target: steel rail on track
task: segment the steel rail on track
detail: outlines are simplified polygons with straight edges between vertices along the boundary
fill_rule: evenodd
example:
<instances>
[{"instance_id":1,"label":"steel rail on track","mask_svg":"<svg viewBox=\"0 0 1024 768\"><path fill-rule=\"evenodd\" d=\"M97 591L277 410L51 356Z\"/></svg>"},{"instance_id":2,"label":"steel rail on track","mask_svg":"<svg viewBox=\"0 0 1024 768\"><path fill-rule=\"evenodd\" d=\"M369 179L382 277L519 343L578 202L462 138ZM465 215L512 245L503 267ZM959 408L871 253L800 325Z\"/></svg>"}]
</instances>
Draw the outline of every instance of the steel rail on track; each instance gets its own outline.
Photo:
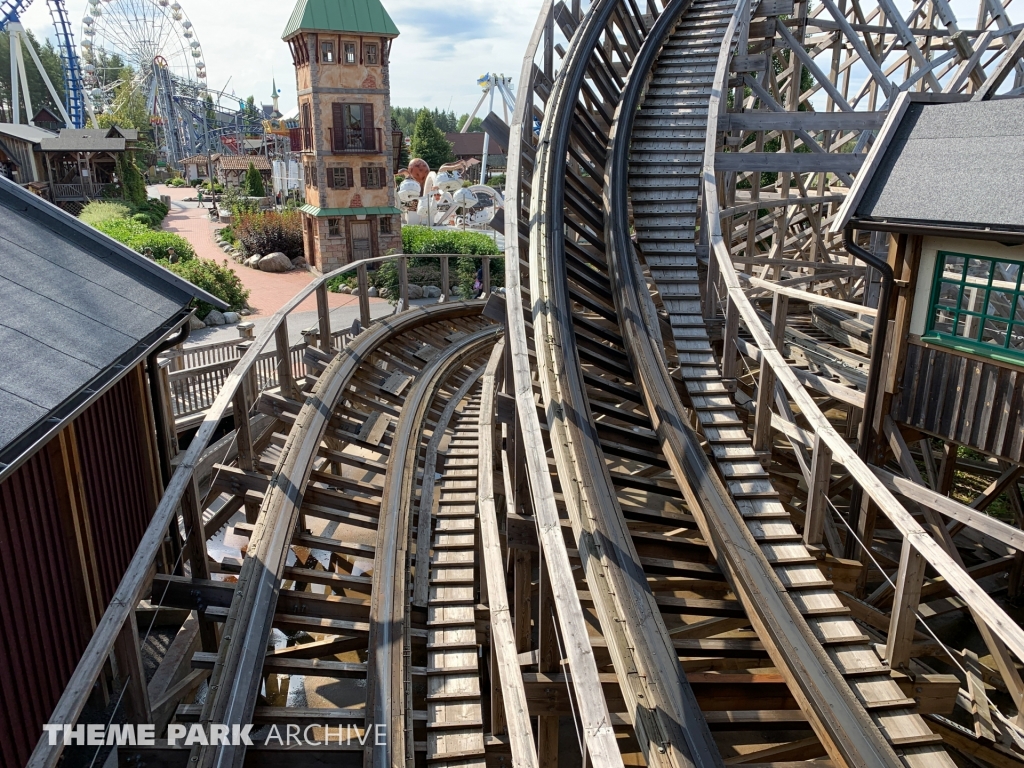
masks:
<instances>
[{"instance_id":1,"label":"steel rail on track","mask_svg":"<svg viewBox=\"0 0 1024 768\"><path fill-rule=\"evenodd\" d=\"M408 570L408 555L418 460L428 411L440 388L451 375L497 340L504 329L500 326L481 330L462 339L429 363L417 378L402 410L393 443L401 449L391 454L381 504L381 524L378 533L373 575L375 586L371 602L367 688L367 723L388 724L387 738L382 745L375 739L367 765L376 768L390 768L403 760L411 766L412 745L406 737L405 729L411 722L402 727L411 704L406 697L403 649L408 641L402 630L407 629L411 579ZM428 549L418 553L417 569L429 569Z\"/></svg>"},{"instance_id":2,"label":"steel rail on track","mask_svg":"<svg viewBox=\"0 0 1024 768\"><path fill-rule=\"evenodd\" d=\"M606 63L600 42L617 10L628 18L628 11L619 0L599 0L591 9L574 37L550 99L550 106L540 138L531 205L531 296L534 306L533 329L539 375L554 454L565 499L590 589L637 739L649 766L721 766L720 754L683 670L646 577L619 503L594 424L575 341L572 305L566 274L565 231L566 164L584 77ZM645 50L648 63L691 2L680 0L668 3L633 63L629 84L647 73L636 65Z\"/></svg>"},{"instance_id":3,"label":"steel rail on track","mask_svg":"<svg viewBox=\"0 0 1024 768\"><path fill-rule=\"evenodd\" d=\"M631 135L648 76L655 64L660 42L652 40L638 55L617 110L605 180L605 230L613 292L628 355L664 451L673 472L734 591L738 594L776 666L784 671L791 688L802 692L813 728L832 756L853 765L898 766L902 764L831 662L766 559L684 415L684 407L658 342L658 320L629 235L628 184ZM718 61L729 61L738 19L748 13L749 0L740 0L727 30ZM715 123L709 119L709 134L715 135Z\"/></svg>"},{"instance_id":4,"label":"steel rail on track","mask_svg":"<svg viewBox=\"0 0 1024 768\"><path fill-rule=\"evenodd\" d=\"M355 372L376 348L411 329L429 322L478 315L484 302L468 302L456 304L437 305L407 312L376 325L358 337L330 363L304 404L283 448L255 528L232 601L210 685L211 694L203 707L201 722L233 725L250 723L262 678L262 667L285 563L314 460L333 412L342 399ZM245 745L195 746L189 765L222 768L242 766ZM452 349L453 353L476 339L472 335ZM434 364L443 365L444 357Z\"/></svg>"},{"instance_id":5,"label":"steel rail on track","mask_svg":"<svg viewBox=\"0 0 1024 768\"><path fill-rule=\"evenodd\" d=\"M545 0L523 62L519 91L510 132L509 153L510 158L506 202L506 274L507 340L513 377L510 383L514 391L518 420L525 448L525 456L539 543L550 577L557 621L564 644L589 759L596 768L619 768L622 763L588 635L586 622L575 589L575 578L564 540L544 446L544 439L535 404L530 358L520 277L521 260L520 243L527 235L525 229L521 235L519 218L522 212L523 164L527 155L532 153L531 137L535 112L533 85L538 74L534 62L542 36L547 36L550 50L554 8L553 0Z\"/></svg>"}]
</instances>

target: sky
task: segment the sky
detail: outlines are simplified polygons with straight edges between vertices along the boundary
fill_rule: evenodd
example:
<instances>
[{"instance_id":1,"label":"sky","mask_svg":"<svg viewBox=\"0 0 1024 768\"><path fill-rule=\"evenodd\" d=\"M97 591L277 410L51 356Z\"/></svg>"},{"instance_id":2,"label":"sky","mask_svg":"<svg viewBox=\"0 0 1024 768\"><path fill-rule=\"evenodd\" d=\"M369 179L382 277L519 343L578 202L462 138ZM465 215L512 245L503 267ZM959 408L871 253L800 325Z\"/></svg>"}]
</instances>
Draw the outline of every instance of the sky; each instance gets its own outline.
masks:
<instances>
[{"instance_id":1,"label":"sky","mask_svg":"<svg viewBox=\"0 0 1024 768\"><path fill-rule=\"evenodd\" d=\"M392 104L399 106L451 109L458 114L471 112L482 94L475 80L489 71L510 76L516 88L525 50L535 24L542 0L384 0L385 6L402 34L394 41L391 63ZM280 38L293 6L292 0L179 0L201 43L210 87L220 89L231 79L226 91L242 98L254 94L258 103L270 103L272 77L281 91L281 109L287 114L296 105L294 72L287 46ZM39 36L54 37L46 0L38 0L22 15L22 23ZM79 42L82 19L88 7L86 0L65 0Z\"/></svg>"}]
</instances>

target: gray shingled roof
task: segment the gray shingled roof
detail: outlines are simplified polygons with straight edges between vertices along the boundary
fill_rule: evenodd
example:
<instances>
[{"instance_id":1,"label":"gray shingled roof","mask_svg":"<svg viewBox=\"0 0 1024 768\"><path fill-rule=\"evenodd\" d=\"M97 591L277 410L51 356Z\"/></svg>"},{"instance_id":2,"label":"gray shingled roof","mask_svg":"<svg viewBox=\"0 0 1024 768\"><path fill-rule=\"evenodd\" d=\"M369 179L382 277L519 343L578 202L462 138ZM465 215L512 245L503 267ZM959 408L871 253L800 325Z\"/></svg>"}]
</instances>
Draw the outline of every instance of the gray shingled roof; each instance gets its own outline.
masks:
<instances>
[{"instance_id":1,"label":"gray shingled roof","mask_svg":"<svg viewBox=\"0 0 1024 768\"><path fill-rule=\"evenodd\" d=\"M5 179L0 179L0 347L3 351L0 378L0 471L22 455L35 437L47 434L73 413L74 402L110 384L128 370L115 367L134 364L152 346L180 324L190 300L198 298L225 309L224 303Z\"/></svg>"},{"instance_id":2,"label":"gray shingled roof","mask_svg":"<svg viewBox=\"0 0 1024 768\"><path fill-rule=\"evenodd\" d=\"M1024 99L1012 98L992 101L949 103L911 103L899 123L893 127L892 137L865 188L853 216L858 219L882 220L964 228L988 228L1000 230L1024 230Z\"/></svg>"},{"instance_id":3,"label":"gray shingled roof","mask_svg":"<svg viewBox=\"0 0 1024 768\"><path fill-rule=\"evenodd\" d=\"M9 136L33 143L37 143L45 139L49 139L56 138L57 134L52 131L24 124L0 123L0 134Z\"/></svg>"},{"instance_id":4,"label":"gray shingled roof","mask_svg":"<svg viewBox=\"0 0 1024 768\"><path fill-rule=\"evenodd\" d=\"M121 152L126 150L126 138L108 138L108 133L113 132L103 129L61 129L57 137L45 139L39 142L41 150L45 152L68 151L95 152L100 151Z\"/></svg>"}]
</instances>

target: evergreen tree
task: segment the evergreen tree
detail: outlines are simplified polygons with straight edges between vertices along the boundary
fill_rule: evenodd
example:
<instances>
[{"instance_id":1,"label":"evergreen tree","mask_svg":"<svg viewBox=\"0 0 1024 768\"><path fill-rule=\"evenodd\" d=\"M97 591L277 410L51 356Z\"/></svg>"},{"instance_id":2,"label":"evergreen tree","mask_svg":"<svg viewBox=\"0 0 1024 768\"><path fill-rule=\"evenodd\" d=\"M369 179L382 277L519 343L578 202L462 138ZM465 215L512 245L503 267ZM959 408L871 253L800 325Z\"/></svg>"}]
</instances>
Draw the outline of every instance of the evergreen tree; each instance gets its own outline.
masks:
<instances>
[{"instance_id":1,"label":"evergreen tree","mask_svg":"<svg viewBox=\"0 0 1024 768\"><path fill-rule=\"evenodd\" d=\"M24 93L21 94L20 105L22 122L28 122L41 107L46 107L59 117L59 111L34 64L26 50L24 57L27 69L27 77L33 111L33 115L24 115L27 107ZM26 38L36 51L50 80L63 103L64 97L64 83L63 66L59 53L49 41L41 45L30 30L26 30ZM0 110L4 122L11 122L11 91L9 75L10 71L10 36L4 32L0 37L0 79Z\"/></svg>"},{"instance_id":2,"label":"evergreen tree","mask_svg":"<svg viewBox=\"0 0 1024 768\"><path fill-rule=\"evenodd\" d=\"M452 144L447 141L443 133L433 121L430 112L424 107L418 114L412 138L410 153L413 158L420 158L427 162L431 169L436 171L441 165L455 161Z\"/></svg>"},{"instance_id":3,"label":"evergreen tree","mask_svg":"<svg viewBox=\"0 0 1024 768\"><path fill-rule=\"evenodd\" d=\"M245 180L245 187L246 195L250 197L265 197L265 190L261 174L250 161Z\"/></svg>"}]
</instances>

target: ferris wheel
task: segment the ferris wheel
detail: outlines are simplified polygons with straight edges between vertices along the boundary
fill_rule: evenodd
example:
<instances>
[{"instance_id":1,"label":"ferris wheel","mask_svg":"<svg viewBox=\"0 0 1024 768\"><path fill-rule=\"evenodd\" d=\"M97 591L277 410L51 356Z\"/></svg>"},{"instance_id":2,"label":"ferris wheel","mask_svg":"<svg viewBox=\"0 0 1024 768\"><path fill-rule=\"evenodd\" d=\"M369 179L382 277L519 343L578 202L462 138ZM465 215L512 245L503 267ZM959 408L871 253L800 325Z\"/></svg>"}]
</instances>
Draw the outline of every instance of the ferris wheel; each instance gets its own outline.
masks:
<instances>
[{"instance_id":1,"label":"ferris wheel","mask_svg":"<svg viewBox=\"0 0 1024 768\"><path fill-rule=\"evenodd\" d=\"M151 102L157 89L159 79L169 79L205 89L207 75L202 49L193 25L178 2L170 0L90 0L82 22L81 47L82 68L87 94L96 110L101 110L112 104L116 93L126 93L118 88L131 77L131 93L139 91Z\"/></svg>"}]
</instances>

